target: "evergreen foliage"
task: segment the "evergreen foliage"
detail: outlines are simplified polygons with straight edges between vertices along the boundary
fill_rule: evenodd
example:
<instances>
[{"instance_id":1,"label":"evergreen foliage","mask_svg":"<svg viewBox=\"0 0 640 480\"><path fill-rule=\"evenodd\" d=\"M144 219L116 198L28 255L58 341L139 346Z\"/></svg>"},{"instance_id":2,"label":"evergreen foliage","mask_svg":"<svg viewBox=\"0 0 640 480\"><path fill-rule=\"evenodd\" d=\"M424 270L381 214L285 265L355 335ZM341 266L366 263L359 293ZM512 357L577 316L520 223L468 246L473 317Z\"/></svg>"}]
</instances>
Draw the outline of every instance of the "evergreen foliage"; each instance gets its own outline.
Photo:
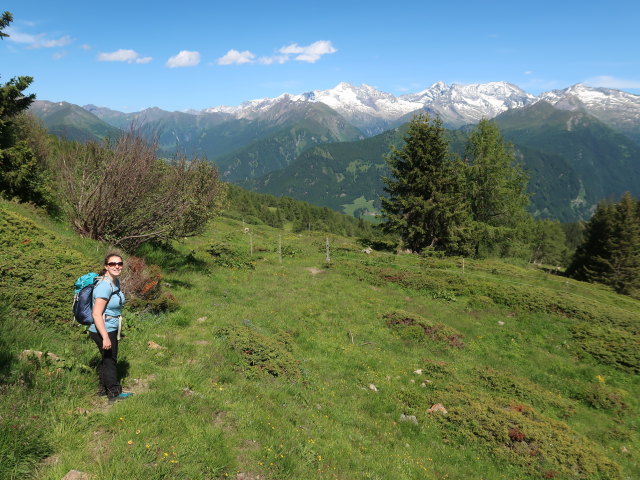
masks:
<instances>
[{"instance_id":1,"label":"evergreen foliage","mask_svg":"<svg viewBox=\"0 0 640 480\"><path fill-rule=\"evenodd\" d=\"M616 292L638 297L640 289L640 202L634 200L630 193L626 192L617 204L610 202L600 202L591 220L586 224L583 243L578 247L567 273L577 279L592 282L600 282L611 286Z\"/></svg>"},{"instance_id":2,"label":"evergreen foliage","mask_svg":"<svg viewBox=\"0 0 640 480\"><path fill-rule=\"evenodd\" d=\"M389 196L381 198L383 213L386 219L383 227L385 231L399 234L404 244L412 251L419 252L428 247L454 254L467 252L469 246L467 242L470 216L470 207L465 197L463 162L450 156L441 119L418 114L410 123L404 146L398 149L393 146L387 160L393 178L383 178L386 185L385 191Z\"/></svg>"},{"instance_id":3,"label":"evergreen foliage","mask_svg":"<svg viewBox=\"0 0 640 480\"><path fill-rule=\"evenodd\" d=\"M528 212L527 176L521 166L516 163L512 148L504 142L499 130L494 123L484 120L472 131L467 141L465 162L450 156L441 120L418 115L411 123L402 149L392 148L388 161L393 178L384 180L389 198L381 198L384 213L387 218L384 228L388 232L398 233L406 245L414 252L429 247L449 254L476 255L527 256L531 249L531 236L533 231L550 231L534 223ZM543 256L541 242L545 244L545 255L558 257L557 253L548 252L548 241L539 240L537 257Z\"/></svg>"},{"instance_id":4,"label":"evergreen foliage","mask_svg":"<svg viewBox=\"0 0 640 480\"><path fill-rule=\"evenodd\" d=\"M472 131L467 142L466 151L468 197L475 228L473 242L476 257L482 250L495 251L496 247L513 241L522 237L522 228L527 222L529 216L526 211L530 199L526 191L527 185L527 176L521 166L516 164L512 146L505 143L496 124L483 118Z\"/></svg>"},{"instance_id":5,"label":"evergreen foliage","mask_svg":"<svg viewBox=\"0 0 640 480\"><path fill-rule=\"evenodd\" d=\"M48 207L52 207L52 199L44 160L36 149L32 148L30 137L30 133L34 133L34 129L24 128L30 124L21 114L26 111L35 99L35 94L25 94L24 91L33 83L33 78L29 76L17 76L0 86L0 195L6 198L16 198L22 201L31 202ZM13 20L11 13L5 10L0 19L0 38L9 37L6 33L2 32Z\"/></svg>"},{"instance_id":6,"label":"evergreen foliage","mask_svg":"<svg viewBox=\"0 0 640 480\"><path fill-rule=\"evenodd\" d=\"M286 222L290 222L293 231L298 232L308 230L321 231L349 236L363 236L371 233L373 225L369 222L336 212L327 207L320 207L288 197L277 197L272 195L256 193L231 184L228 184L228 207L227 216L235 216L250 224L259 224L263 223L276 228L282 229Z\"/></svg>"},{"instance_id":7,"label":"evergreen foliage","mask_svg":"<svg viewBox=\"0 0 640 480\"><path fill-rule=\"evenodd\" d=\"M548 264L553 265L561 265L565 264L567 253L566 238L564 230L559 222L547 219L536 221L530 234L531 248L531 262Z\"/></svg>"}]
</instances>

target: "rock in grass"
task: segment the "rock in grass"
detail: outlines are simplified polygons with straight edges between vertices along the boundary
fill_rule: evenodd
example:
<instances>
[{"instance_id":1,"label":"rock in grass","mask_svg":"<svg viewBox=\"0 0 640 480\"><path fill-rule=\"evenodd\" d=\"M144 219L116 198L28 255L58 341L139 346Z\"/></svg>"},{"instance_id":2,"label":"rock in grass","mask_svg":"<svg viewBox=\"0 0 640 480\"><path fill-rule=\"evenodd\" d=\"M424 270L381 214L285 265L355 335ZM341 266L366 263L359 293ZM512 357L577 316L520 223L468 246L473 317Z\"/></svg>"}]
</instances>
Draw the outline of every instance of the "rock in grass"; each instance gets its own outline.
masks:
<instances>
[{"instance_id":1,"label":"rock in grass","mask_svg":"<svg viewBox=\"0 0 640 480\"><path fill-rule=\"evenodd\" d=\"M374 392L378 392L378 391L377 387L373 384L369 384L369 389Z\"/></svg>"},{"instance_id":2,"label":"rock in grass","mask_svg":"<svg viewBox=\"0 0 640 480\"><path fill-rule=\"evenodd\" d=\"M430 414L437 412L441 413L445 416L448 412L445 407L441 404L437 403L427 410L427 413Z\"/></svg>"},{"instance_id":3,"label":"rock in grass","mask_svg":"<svg viewBox=\"0 0 640 480\"><path fill-rule=\"evenodd\" d=\"M401 414L400 418L400 422L408 422L418 425L418 421L415 415L409 415Z\"/></svg>"},{"instance_id":4,"label":"rock in grass","mask_svg":"<svg viewBox=\"0 0 640 480\"><path fill-rule=\"evenodd\" d=\"M89 480L94 477L93 476L85 472L80 471L76 470L71 470L61 479L64 480Z\"/></svg>"},{"instance_id":5,"label":"rock in grass","mask_svg":"<svg viewBox=\"0 0 640 480\"><path fill-rule=\"evenodd\" d=\"M44 352L32 350L23 350L19 356L20 360L25 360L31 357L35 357L41 360L45 354ZM60 357L52 353L48 352L46 354L47 358L53 361L59 361Z\"/></svg>"},{"instance_id":6,"label":"rock in grass","mask_svg":"<svg viewBox=\"0 0 640 480\"><path fill-rule=\"evenodd\" d=\"M153 341L148 341L147 344L149 349L164 349L166 348L162 346Z\"/></svg>"}]
</instances>

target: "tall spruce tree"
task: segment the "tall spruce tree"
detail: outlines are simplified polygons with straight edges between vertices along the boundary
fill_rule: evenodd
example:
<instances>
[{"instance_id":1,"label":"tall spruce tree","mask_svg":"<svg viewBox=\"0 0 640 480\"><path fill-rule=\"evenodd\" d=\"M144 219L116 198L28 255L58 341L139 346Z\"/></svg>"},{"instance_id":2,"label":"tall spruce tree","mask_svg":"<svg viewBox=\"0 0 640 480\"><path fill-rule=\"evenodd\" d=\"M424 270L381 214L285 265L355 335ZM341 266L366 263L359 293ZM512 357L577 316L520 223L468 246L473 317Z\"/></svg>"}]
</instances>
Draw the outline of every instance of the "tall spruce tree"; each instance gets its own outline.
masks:
<instances>
[{"instance_id":1,"label":"tall spruce tree","mask_svg":"<svg viewBox=\"0 0 640 480\"><path fill-rule=\"evenodd\" d=\"M609 241L610 245L611 259L610 258L611 271L607 282L619 293L636 296L640 291L640 224L637 213L637 205L630 193L626 192L615 208L615 217L612 235Z\"/></svg>"},{"instance_id":2,"label":"tall spruce tree","mask_svg":"<svg viewBox=\"0 0 640 480\"><path fill-rule=\"evenodd\" d=\"M612 202L604 201L598 204L592 217L585 226L582 244L577 248L571 263L567 270L567 275L582 281L607 283L607 276L611 269L610 263L611 253L609 240L613 233L613 226L615 214L615 207Z\"/></svg>"},{"instance_id":3,"label":"tall spruce tree","mask_svg":"<svg viewBox=\"0 0 640 480\"><path fill-rule=\"evenodd\" d=\"M17 76L0 85L0 195L9 198L15 198L45 206L52 207L52 200L48 185L46 166L43 159L39 157L30 144L30 139L25 136L25 128L32 121L23 117L24 113L35 99L35 94L25 94L24 91L31 85L33 78L29 76ZM5 11L0 18L0 38L10 36L2 31L12 22L13 18L10 12Z\"/></svg>"},{"instance_id":4,"label":"tall spruce tree","mask_svg":"<svg viewBox=\"0 0 640 480\"><path fill-rule=\"evenodd\" d=\"M450 156L441 120L424 115L417 115L410 123L404 145L399 149L393 147L387 158L392 177L384 178L386 197L381 198L384 219L383 228L386 232L399 234L405 246L416 253L428 247L454 254L468 253L468 237L466 229L469 221L469 207L464 194L463 162Z\"/></svg>"},{"instance_id":5,"label":"tall spruce tree","mask_svg":"<svg viewBox=\"0 0 640 480\"><path fill-rule=\"evenodd\" d=\"M515 157L512 147L505 142L496 124L483 118L472 132L466 145L467 181L469 202L474 223L474 249L477 257L483 250L496 253L496 249L503 250L504 244L511 244L520 238L528 216L526 209L529 203L529 197L526 191L528 179L522 167L515 162Z\"/></svg>"},{"instance_id":6,"label":"tall spruce tree","mask_svg":"<svg viewBox=\"0 0 640 480\"><path fill-rule=\"evenodd\" d=\"M580 280L603 283L609 285L619 293L636 296L640 295L640 217L637 203L627 191L617 204L610 202L602 202L597 206L596 211L585 227L584 241L577 249L571 264L567 271L569 275Z\"/></svg>"}]
</instances>

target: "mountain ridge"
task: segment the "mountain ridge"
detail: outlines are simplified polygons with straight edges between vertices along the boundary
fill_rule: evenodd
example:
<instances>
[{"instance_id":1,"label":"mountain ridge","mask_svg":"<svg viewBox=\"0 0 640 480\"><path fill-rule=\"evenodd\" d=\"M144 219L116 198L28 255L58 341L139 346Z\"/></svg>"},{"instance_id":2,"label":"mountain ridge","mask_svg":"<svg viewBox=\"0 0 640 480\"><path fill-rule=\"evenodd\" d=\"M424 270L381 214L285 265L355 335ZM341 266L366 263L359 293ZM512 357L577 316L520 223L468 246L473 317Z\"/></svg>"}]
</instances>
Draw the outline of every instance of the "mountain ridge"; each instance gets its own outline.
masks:
<instances>
[{"instance_id":1,"label":"mountain ridge","mask_svg":"<svg viewBox=\"0 0 640 480\"><path fill-rule=\"evenodd\" d=\"M463 85L438 82L419 92L397 96L377 89L367 84L356 86L343 81L332 89L311 91L299 94L284 93L276 97L248 100L237 106L216 106L198 110L187 110L180 112L167 112L173 115L186 114L210 118L212 114L221 121L235 119L258 120L269 116L272 109L294 108L302 103L321 103L329 107L355 127L361 130L365 136L372 136L407 122L414 113L425 112L440 116L448 129L476 123L483 118L491 119L506 111L525 107L544 100L561 109L582 109L640 144L640 96L619 90L600 87L590 87L580 83L558 90L551 90L536 96L511 83L499 81ZM113 126L122 128L122 118L137 119L148 117L151 110L161 110L156 107L133 113L117 115L114 110L87 104L86 109Z\"/></svg>"}]
</instances>

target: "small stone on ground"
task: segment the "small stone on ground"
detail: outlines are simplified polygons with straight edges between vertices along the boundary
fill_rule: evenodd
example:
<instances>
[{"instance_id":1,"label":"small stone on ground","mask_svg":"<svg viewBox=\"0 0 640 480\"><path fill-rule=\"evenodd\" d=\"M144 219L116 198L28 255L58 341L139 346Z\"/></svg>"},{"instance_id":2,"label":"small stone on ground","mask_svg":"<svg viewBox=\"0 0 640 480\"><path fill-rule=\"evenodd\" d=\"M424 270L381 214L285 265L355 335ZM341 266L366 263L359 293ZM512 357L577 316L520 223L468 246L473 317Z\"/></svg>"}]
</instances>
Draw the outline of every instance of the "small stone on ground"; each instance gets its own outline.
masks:
<instances>
[{"instance_id":1,"label":"small stone on ground","mask_svg":"<svg viewBox=\"0 0 640 480\"><path fill-rule=\"evenodd\" d=\"M166 348L162 346L153 341L149 341L147 344L149 349L164 349Z\"/></svg>"},{"instance_id":2,"label":"small stone on ground","mask_svg":"<svg viewBox=\"0 0 640 480\"><path fill-rule=\"evenodd\" d=\"M80 471L76 470L71 470L61 479L64 480L89 480L94 477L93 476L85 472Z\"/></svg>"},{"instance_id":3,"label":"small stone on ground","mask_svg":"<svg viewBox=\"0 0 640 480\"><path fill-rule=\"evenodd\" d=\"M313 275L321 274L326 272L326 270L319 269L314 267L307 267L306 270L310 272Z\"/></svg>"},{"instance_id":4,"label":"small stone on ground","mask_svg":"<svg viewBox=\"0 0 640 480\"><path fill-rule=\"evenodd\" d=\"M445 407L442 404L438 403L434 404L431 408L427 410L427 413L432 414L430 413L438 412L444 414L445 416L448 412Z\"/></svg>"},{"instance_id":5,"label":"small stone on ground","mask_svg":"<svg viewBox=\"0 0 640 480\"><path fill-rule=\"evenodd\" d=\"M401 414L400 418L400 422L408 422L418 425L418 421L415 415L409 415Z\"/></svg>"}]
</instances>

